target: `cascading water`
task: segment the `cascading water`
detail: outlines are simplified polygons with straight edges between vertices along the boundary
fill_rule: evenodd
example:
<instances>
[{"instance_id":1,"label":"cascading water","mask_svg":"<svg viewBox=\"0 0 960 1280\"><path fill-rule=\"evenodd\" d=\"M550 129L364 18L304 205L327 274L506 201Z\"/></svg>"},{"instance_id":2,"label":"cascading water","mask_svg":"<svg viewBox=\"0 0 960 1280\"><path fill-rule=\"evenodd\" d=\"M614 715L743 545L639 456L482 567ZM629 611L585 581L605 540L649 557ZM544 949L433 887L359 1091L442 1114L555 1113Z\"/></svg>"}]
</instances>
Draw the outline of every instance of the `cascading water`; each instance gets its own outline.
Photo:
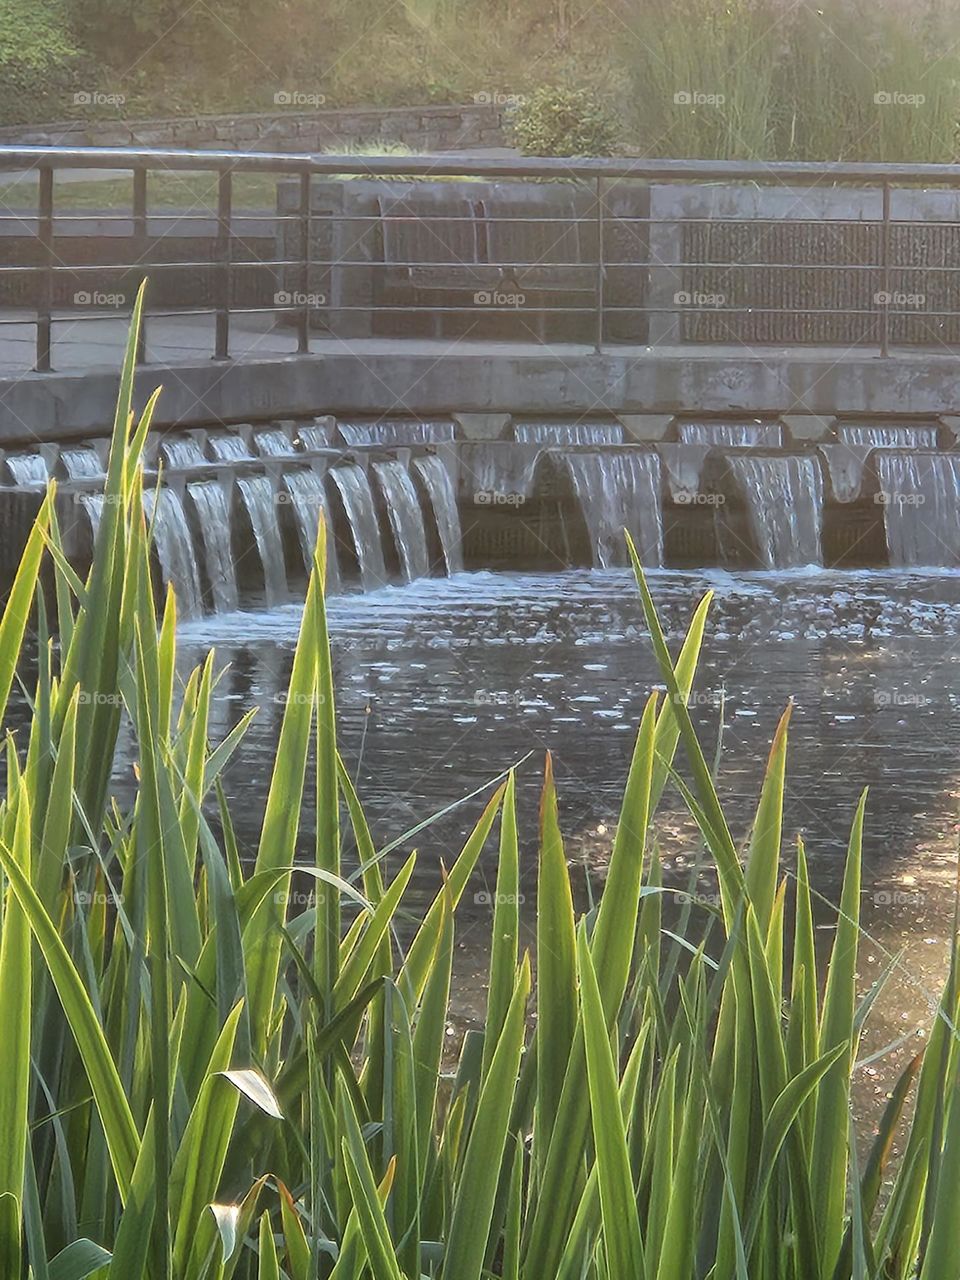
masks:
<instances>
[{"instance_id":1,"label":"cascading water","mask_svg":"<svg viewBox=\"0 0 960 1280\"><path fill-rule=\"evenodd\" d=\"M375 463L373 469L382 492L404 577L408 581L428 575L430 568L423 514L413 481L405 466L399 461Z\"/></svg>"},{"instance_id":2,"label":"cascading water","mask_svg":"<svg viewBox=\"0 0 960 1280\"><path fill-rule=\"evenodd\" d=\"M960 561L960 455L940 453L879 452L875 458L880 490L878 500L882 503L889 561L892 566L956 566Z\"/></svg>"},{"instance_id":3,"label":"cascading water","mask_svg":"<svg viewBox=\"0 0 960 1280\"><path fill-rule=\"evenodd\" d=\"M308 572L312 569L314 551L316 546L320 514L323 513L327 530L327 576L326 589L328 594L340 589L340 578L333 536L322 477L311 469L296 468L286 472L282 479L289 494L296 522L305 568Z\"/></svg>"},{"instance_id":4,"label":"cascading water","mask_svg":"<svg viewBox=\"0 0 960 1280\"><path fill-rule=\"evenodd\" d=\"M68 477L72 479L85 479L98 478L104 474L104 469L99 457L95 450L91 448L63 448L60 453L59 457Z\"/></svg>"},{"instance_id":5,"label":"cascading water","mask_svg":"<svg viewBox=\"0 0 960 1280\"><path fill-rule=\"evenodd\" d=\"M598 452L585 451L556 455L556 463L567 470L590 536L594 565L605 568L629 563L623 530L627 529L634 539L640 559L646 565L656 567L663 564L663 534L661 496L661 465L659 456L653 450L626 449L618 451Z\"/></svg>"},{"instance_id":6,"label":"cascading water","mask_svg":"<svg viewBox=\"0 0 960 1280\"><path fill-rule=\"evenodd\" d=\"M338 422L337 427L341 438L347 445L358 446L381 444L391 446L452 442L455 438L455 427L452 421L388 420L368 422Z\"/></svg>"},{"instance_id":7,"label":"cascading water","mask_svg":"<svg viewBox=\"0 0 960 1280\"><path fill-rule=\"evenodd\" d=\"M514 440L519 443L553 446L585 446L611 444L622 444L624 439L623 427L620 423L562 422L520 422L515 424L513 430Z\"/></svg>"},{"instance_id":8,"label":"cascading water","mask_svg":"<svg viewBox=\"0 0 960 1280\"><path fill-rule=\"evenodd\" d=\"M288 457L295 454L295 448L286 434L279 430L256 431L253 438L255 447L260 456L267 457Z\"/></svg>"},{"instance_id":9,"label":"cascading water","mask_svg":"<svg viewBox=\"0 0 960 1280\"><path fill-rule=\"evenodd\" d=\"M95 542L100 527L105 501L104 495L100 493L84 493L79 495L79 501L89 520L91 529L91 543Z\"/></svg>"},{"instance_id":10,"label":"cascading water","mask_svg":"<svg viewBox=\"0 0 960 1280\"><path fill-rule=\"evenodd\" d=\"M319 451L328 449L330 445L329 434L326 428L314 425L305 425L298 428L298 434L301 445L305 451Z\"/></svg>"},{"instance_id":11,"label":"cascading water","mask_svg":"<svg viewBox=\"0 0 960 1280\"><path fill-rule=\"evenodd\" d=\"M900 424L896 425L861 423L837 423L837 435L840 443L871 448L916 449L936 449L938 442L938 427L933 424Z\"/></svg>"},{"instance_id":12,"label":"cascading water","mask_svg":"<svg viewBox=\"0 0 960 1280\"><path fill-rule=\"evenodd\" d=\"M204 546L206 569L216 612L230 612L236 610L239 604L238 586L231 542L231 528L228 502L223 487L215 480L193 482L187 486L187 491L196 511L201 537Z\"/></svg>"},{"instance_id":13,"label":"cascading water","mask_svg":"<svg viewBox=\"0 0 960 1280\"><path fill-rule=\"evenodd\" d=\"M432 505L448 574L459 572L463 569L462 536L457 496L450 473L442 460L436 456L426 456L414 459L413 463Z\"/></svg>"},{"instance_id":14,"label":"cascading water","mask_svg":"<svg viewBox=\"0 0 960 1280\"><path fill-rule=\"evenodd\" d=\"M732 447L783 447L783 431L779 423L706 421L701 422L681 422L678 427L678 437L682 443Z\"/></svg>"},{"instance_id":15,"label":"cascading water","mask_svg":"<svg viewBox=\"0 0 960 1280\"><path fill-rule=\"evenodd\" d=\"M154 544L165 584L173 584L176 593L179 614L185 617L198 616L202 611L202 597L196 556L189 528L179 495L171 489L164 487L159 490L144 490L143 504L146 520L153 525Z\"/></svg>"},{"instance_id":16,"label":"cascading water","mask_svg":"<svg viewBox=\"0 0 960 1280\"><path fill-rule=\"evenodd\" d=\"M208 436L208 445L213 458L218 461L228 462L235 461L250 460L251 455L242 437L236 434L225 434Z\"/></svg>"},{"instance_id":17,"label":"cascading water","mask_svg":"<svg viewBox=\"0 0 960 1280\"><path fill-rule=\"evenodd\" d=\"M270 478L262 475L238 476L237 486L247 513L262 565L267 604L271 606L283 602L288 594L282 541L277 516L277 503L275 490Z\"/></svg>"},{"instance_id":18,"label":"cascading water","mask_svg":"<svg viewBox=\"0 0 960 1280\"><path fill-rule=\"evenodd\" d=\"M821 564L821 535L824 485L819 460L811 456L786 455L757 457L742 455L728 458L729 469L743 497L750 525L762 563L768 570Z\"/></svg>"},{"instance_id":19,"label":"cascading water","mask_svg":"<svg viewBox=\"0 0 960 1280\"><path fill-rule=\"evenodd\" d=\"M368 478L361 467L350 465L331 468L328 474L339 492L351 530L363 587L366 592L386 584L387 578L378 520Z\"/></svg>"},{"instance_id":20,"label":"cascading water","mask_svg":"<svg viewBox=\"0 0 960 1280\"><path fill-rule=\"evenodd\" d=\"M165 467L169 470L182 470L207 465L207 460L200 444L190 435L172 436L161 441L159 447L163 456Z\"/></svg>"},{"instance_id":21,"label":"cascading water","mask_svg":"<svg viewBox=\"0 0 960 1280\"><path fill-rule=\"evenodd\" d=\"M46 462L41 454L14 454L6 454L5 462L16 484L27 485L46 485L49 477Z\"/></svg>"}]
</instances>

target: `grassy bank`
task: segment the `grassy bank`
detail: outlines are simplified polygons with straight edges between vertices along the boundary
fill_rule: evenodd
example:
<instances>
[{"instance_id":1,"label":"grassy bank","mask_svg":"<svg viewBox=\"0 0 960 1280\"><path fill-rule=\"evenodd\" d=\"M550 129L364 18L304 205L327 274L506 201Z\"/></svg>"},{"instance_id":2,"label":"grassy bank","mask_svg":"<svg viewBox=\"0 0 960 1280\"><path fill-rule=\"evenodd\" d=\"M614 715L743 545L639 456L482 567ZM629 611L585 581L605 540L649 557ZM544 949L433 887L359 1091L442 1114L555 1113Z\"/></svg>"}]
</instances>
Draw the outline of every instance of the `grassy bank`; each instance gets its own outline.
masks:
<instances>
[{"instance_id":1,"label":"grassy bank","mask_svg":"<svg viewBox=\"0 0 960 1280\"><path fill-rule=\"evenodd\" d=\"M223 769L244 751L244 721L221 742L210 741L207 719L217 671L212 655L176 690L176 600L155 613L139 464L153 405L137 423L130 414L135 328L124 370L94 564L82 583L63 558L53 498L44 504L0 623L0 711L4 712L33 627L39 661L28 733L7 743L0 853L4 881L0 938L0 1275L73 1280L313 1280L560 1280L728 1280L908 1280L960 1276L956 1244L960 1150L956 979L952 968L925 1050L894 1084L874 1141L859 1147L849 1115L859 1036L878 992L857 996L862 799L853 806L845 879L828 966L818 967L804 851L788 884L781 862L789 712L776 731L747 848L735 846L686 706L708 620L709 596L697 608L680 653L669 655L639 563L636 580L667 694L650 696L639 728L603 894L595 909L576 917L548 759L540 812L536 957L519 952L519 844L512 775L492 795L407 947L396 930L416 855L388 875L336 747L335 699L322 591L323 535L304 609L255 866L238 860ZM499 844L485 1029L468 1033L452 1070L445 1052L458 905L488 842ZM667 788L682 793L719 877L720 907L690 902L667 931L653 818ZM135 800L120 807L109 788L121 721L129 720L137 745ZM304 788L316 789L316 833L299 831ZM315 836L312 864L291 870L304 835ZM903 1158L889 1161L895 1134Z\"/></svg>"}]
</instances>

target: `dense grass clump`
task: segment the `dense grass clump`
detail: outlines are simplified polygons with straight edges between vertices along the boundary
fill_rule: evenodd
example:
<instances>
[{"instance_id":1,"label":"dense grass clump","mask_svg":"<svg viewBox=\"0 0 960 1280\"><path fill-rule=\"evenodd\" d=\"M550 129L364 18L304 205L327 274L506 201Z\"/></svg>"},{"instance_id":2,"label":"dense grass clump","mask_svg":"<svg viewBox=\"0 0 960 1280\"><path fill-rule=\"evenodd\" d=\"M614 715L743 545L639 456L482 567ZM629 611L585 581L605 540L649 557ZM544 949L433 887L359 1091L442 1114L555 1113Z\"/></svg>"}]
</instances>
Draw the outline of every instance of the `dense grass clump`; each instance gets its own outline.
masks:
<instances>
[{"instance_id":1,"label":"dense grass clump","mask_svg":"<svg viewBox=\"0 0 960 1280\"><path fill-rule=\"evenodd\" d=\"M155 616L139 464L154 402L136 424L130 414L136 324L125 363L94 565L83 583L63 558L53 493L45 501L0 623L0 708L6 709L31 616L39 631L39 660L28 735L8 741L0 829L3 880L0 970L0 1276L54 1280L314 1280L628 1280L847 1280L949 1280L959 1274L960 1120L954 965L924 1055L896 1082L870 1151L860 1160L850 1121L850 1077L871 999L857 1003L862 799L853 816L843 893L828 969L819 973L803 848L789 895L780 868L788 716L775 734L748 848L736 849L687 709L710 601L700 603L676 662L669 656L639 564L637 579L667 694L650 698L640 724L604 892L597 908L576 919L549 761L540 814L536 979L519 947L519 858L513 775L491 797L409 945L401 949L394 930L415 857L387 878L351 781L338 761L320 546L307 597L255 867L240 866L221 774L243 743L244 721L222 742L210 742L207 717L216 676L213 655L175 691L176 609L173 595ZM499 855L485 1029L468 1033L452 1072L444 1054L458 903L496 827ZM680 789L716 866L722 906L711 914L691 905L667 933L652 821L667 785ZM294 906L289 893L305 785L317 788L314 901ZM130 720L138 748L136 797L123 806L109 797L110 772L122 718ZM360 853L357 876L341 867L341 823ZM887 1155L898 1130L903 1158L890 1168ZM685 784L671 765L682 743Z\"/></svg>"}]
</instances>

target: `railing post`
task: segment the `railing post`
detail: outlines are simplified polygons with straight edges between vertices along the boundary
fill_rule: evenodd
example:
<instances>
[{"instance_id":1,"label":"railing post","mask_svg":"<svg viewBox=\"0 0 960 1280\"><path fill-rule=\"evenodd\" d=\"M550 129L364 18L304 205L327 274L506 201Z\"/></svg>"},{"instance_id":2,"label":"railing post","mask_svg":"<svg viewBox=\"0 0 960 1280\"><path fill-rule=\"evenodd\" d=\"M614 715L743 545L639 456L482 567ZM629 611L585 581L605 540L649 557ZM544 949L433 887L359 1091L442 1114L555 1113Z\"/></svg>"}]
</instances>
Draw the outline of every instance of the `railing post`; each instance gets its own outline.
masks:
<instances>
[{"instance_id":1,"label":"railing post","mask_svg":"<svg viewBox=\"0 0 960 1280\"><path fill-rule=\"evenodd\" d=\"M217 282L218 304L216 313L215 360L225 360L229 359L229 342L230 308L232 296L232 175L230 170L226 169L219 173L218 188Z\"/></svg>"},{"instance_id":2,"label":"railing post","mask_svg":"<svg viewBox=\"0 0 960 1280\"><path fill-rule=\"evenodd\" d=\"M595 192L596 204L597 258L596 307L595 351L599 352L602 348L604 335L604 288L605 276L604 253L604 231L605 225L603 205L603 178L598 174L596 180Z\"/></svg>"},{"instance_id":3,"label":"railing post","mask_svg":"<svg viewBox=\"0 0 960 1280\"><path fill-rule=\"evenodd\" d=\"M310 349L310 276L312 221L311 200L311 174L308 170L300 175L300 213L301 265L300 275L303 298L303 304L298 317L298 354L308 354Z\"/></svg>"},{"instance_id":4,"label":"railing post","mask_svg":"<svg viewBox=\"0 0 960 1280\"><path fill-rule=\"evenodd\" d=\"M41 271L37 315L36 350L36 371L42 372L51 370L51 347L53 290L53 167L46 163L39 170L38 212L38 237Z\"/></svg>"},{"instance_id":5,"label":"railing post","mask_svg":"<svg viewBox=\"0 0 960 1280\"><path fill-rule=\"evenodd\" d=\"M882 292L884 301L880 308L880 355L885 358L889 355L890 317L892 298L890 287L890 218L891 194L889 182L884 182L882 192L882 234L881 238Z\"/></svg>"},{"instance_id":6,"label":"railing post","mask_svg":"<svg viewBox=\"0 0 960 1280\"><path fill-rule=\"evenodd\" d=\"M148 252L147 201L147 168L138 168L133 171L133 203L132 207L135 262L134 271L139 267L142 280L144 263ZM138 363L146 363L146 335L147 321L145 313L141 319L136 358ZM139 287L140 280L134 280L135 289Z\"/></svg>"}]
</instances>

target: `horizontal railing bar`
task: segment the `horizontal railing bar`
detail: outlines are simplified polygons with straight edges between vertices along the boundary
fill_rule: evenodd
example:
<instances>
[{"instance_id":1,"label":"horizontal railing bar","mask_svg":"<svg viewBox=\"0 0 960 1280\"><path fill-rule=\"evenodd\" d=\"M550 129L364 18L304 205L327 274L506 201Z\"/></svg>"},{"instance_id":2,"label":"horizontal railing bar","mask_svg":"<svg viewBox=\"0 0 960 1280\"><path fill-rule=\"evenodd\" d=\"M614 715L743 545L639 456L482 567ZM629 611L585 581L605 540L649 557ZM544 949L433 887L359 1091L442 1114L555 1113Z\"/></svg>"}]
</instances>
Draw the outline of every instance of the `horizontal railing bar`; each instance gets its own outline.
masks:
<instances>
[{"instance_id":1,"label":"horizontal railing bar","mask_svg":"<svg viewBox=\"0 0 960 1280\"><path fill-rule=\"evenodd\" d=\"M932 183L950 187L960 185L960 164L779 161L661 160L621 158L509 158L477 156L466 159L445 153L414 156L366 156L330 154L211 151L115 147L53 147L0 145L0 171L27 169L43 164L59 169L151 169L159 171L270 172L301 174L370 176L505 177L540 177L650 181L686 181L782 183L786 180L883 183Z\"/></svg>"}]
</instances>

